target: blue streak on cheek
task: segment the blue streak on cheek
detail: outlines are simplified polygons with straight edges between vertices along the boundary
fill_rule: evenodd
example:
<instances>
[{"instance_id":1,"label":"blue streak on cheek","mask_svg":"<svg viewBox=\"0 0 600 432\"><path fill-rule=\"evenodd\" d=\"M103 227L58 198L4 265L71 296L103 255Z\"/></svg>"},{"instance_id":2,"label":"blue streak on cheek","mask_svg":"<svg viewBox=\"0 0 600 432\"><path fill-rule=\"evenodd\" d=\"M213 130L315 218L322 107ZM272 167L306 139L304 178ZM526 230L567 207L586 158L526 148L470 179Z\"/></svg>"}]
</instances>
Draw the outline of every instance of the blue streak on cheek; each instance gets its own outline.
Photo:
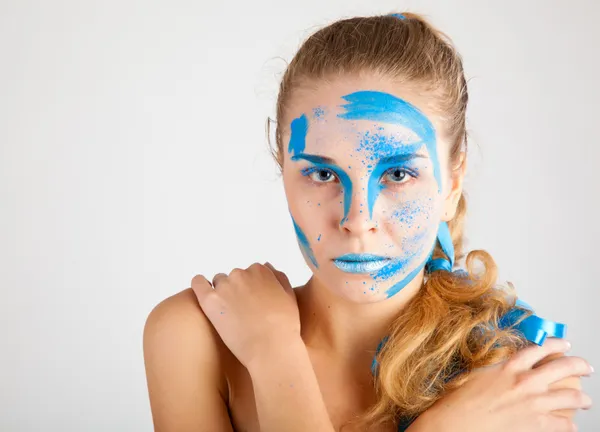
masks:
<instances>
[{"instance_id":1,"label":"blue streak on cheek","mask_svg":"<svg viewBox=\"0 0 600 432\"><path fill-rule=\"evenodd\" d=\"M308 120L305 114L295 119L291 123L291 133L288 148L288 153L298 154L303 152L305 148L306 144L306 137L308 130Z\"/></svg>"},{"instance_id":2,"label":"blue streak on cheek","mask_svg":"<svg viewBox=\"0 0 600 432\"><path fill-rule=\"evenodd\" d=\"M373 275L374 280L384 281L391 278L403 269L406 268L417 255L422 252L424 246L420 246L405 254L401 257L395 259L389 264L378 271ZM418 243L426 233L421 233L410 240L415 243Z\"/></svg>"},{"instance_id":3,"label":"blue streak on cheek","mask_svg":"<svg viewBox=\"0 0 600 432\"><path fill-rule=\"evenodd\" d=\"M403 279L395 284L386 291L387 299L396 294L404 288L407 284L411 282L414 278L425 266L435 248L435 241L434 244L431 248L429 253L423 262Z\"/></svg>"},{"instance_id":4,"label":"blue streak on cheek","mask_svg":"<svg viewBox=\"0 0 600 432\"><path fill-rule=\"evenodd\" d=\"M308 241L307 237L298 225L292 215L292 219L295 231L301 246L304 251L314 266L318 269L318 265L316 259Z\"/></svg>"},{"instance_id":5,"label":"blue streak on cheek","mask_svg":"<svg viewBox=\"0 0 600 432\"><path fill-rule=\"evenodd\" d=\"M434 175L438 185L438 192L441 192L441 176L439 160L437 153L435 130L431 122L418 108L407 102L388 93L373 91L359 91L343 96L348 103L341 106L347 111L338 115L338 117L350 120L368 120L401 125L414 131L426 146L433 164Z\"/></svg>"},{"instance_id":6,"label":"blue streak on cheek","mask_svg":"<svg viewBox=\"0 0 600 432\"><path fill-rule=\"evenodd\" d=\"M418 273L426 266L427 258L416 268L403 279L388 289L386 292L387 299L394 295L404 288L407 284L411 282Z\"/></svg>"}]
</instances>

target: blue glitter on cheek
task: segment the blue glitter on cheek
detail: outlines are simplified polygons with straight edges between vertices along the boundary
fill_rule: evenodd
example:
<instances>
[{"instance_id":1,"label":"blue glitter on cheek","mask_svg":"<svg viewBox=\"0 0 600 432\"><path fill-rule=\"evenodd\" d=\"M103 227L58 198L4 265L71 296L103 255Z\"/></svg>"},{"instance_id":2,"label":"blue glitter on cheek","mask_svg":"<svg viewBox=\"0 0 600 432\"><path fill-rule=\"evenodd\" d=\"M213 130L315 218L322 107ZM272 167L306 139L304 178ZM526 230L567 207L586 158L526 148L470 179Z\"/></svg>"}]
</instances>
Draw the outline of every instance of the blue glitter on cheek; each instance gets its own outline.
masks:
<instances>
[{"instance_id":1,"label":"blue glitter on cheek","mask_svg":"<svg viewBox=\"0 0 600 432\"><path fill-rule=\"evenodd\" d=\"M417 221L424 221L429 220L432 209L431 204L425 204L423 199L418 199L414 200L403 201L398 208L394 209L391 215L391 220L395 223L401 224L407 228L412 228ZM431 203L431 198L427 202Z\"/></svg>"}]
</instances>

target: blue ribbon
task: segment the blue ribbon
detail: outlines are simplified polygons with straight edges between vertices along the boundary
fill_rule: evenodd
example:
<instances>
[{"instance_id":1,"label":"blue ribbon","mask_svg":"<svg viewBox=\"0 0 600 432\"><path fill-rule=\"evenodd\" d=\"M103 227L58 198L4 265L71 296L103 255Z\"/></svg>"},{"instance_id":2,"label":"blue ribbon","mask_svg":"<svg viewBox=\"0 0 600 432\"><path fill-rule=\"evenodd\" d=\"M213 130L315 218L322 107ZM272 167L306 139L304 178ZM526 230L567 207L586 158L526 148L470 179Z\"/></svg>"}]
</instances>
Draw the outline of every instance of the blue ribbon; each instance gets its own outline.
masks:
<instances>
[{"instance_id":1,"label":"blue ribbon","mask_svg":"<svg viewBox=\"0 0 600 432\"><path fill-rule=\"evenodd\" d=\"M527 340L540 346L542 346L547 337L565 338L567 325L545 319L533 314L524 319L516 325L518 320L527 312L521 309L514 308L501 318L499 324L499 328L513 328L522 333ZM515 306L534 312L532 307L519 299L517 299Z\"/></svg>"},{"instance_id":2,"label":"blue ribbon","mask_svg":"<svg viewBox=\"0 0 600 432\"><path fill-rule=\"evenodd\" d=\"M454 265L455 252L448 224L443 221L439 224L437 236L437 240L443 252L446 254L447 258L439 258L433 259L431 254L426 265L426 271L430 273L434 271L443 270L451 272Z\"/></svg>"}]
</instances>

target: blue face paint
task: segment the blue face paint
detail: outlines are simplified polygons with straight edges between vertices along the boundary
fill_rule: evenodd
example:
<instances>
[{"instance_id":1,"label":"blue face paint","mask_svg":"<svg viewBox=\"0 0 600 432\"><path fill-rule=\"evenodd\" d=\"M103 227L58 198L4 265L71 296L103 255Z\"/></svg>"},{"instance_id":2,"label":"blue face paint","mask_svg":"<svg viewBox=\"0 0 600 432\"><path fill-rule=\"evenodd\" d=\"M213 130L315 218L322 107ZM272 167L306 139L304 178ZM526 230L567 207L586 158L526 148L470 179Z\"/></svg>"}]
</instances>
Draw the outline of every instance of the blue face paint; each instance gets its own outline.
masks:
<instances>
[{"instance_id":1,"label":"blue face paint","mask_svg":"<svg viewBox=\"0 0 600 432\"><path fill-rule=\"evenodd\" d=\"M375 168L369 177L368 184L368 203L369 217L372 218L373 207L380 192L385 188L384 184L380 183L380 179L383 174L390 169L403 168L410 171L410 164L407 163L420 156L414 154L416 145L403 146L402 150L406 150L406 154L400 153L394 156L385 157L380 159ZM414 172L412 175L415 176Z\"/></svg>"},{"instance_id":2,"label":"blue face paint","mask_svg":"<svg viewBox=\"0 0 600 432\"><path fill-rule=\"evenodd\" d=\"M306 144L306 136L308 132L308 120L305 114L293 120L291 124L291 134L289 143L288 148L288 152L294 154L302 153L304 151Z\"/></svg>"},{"instance_id":3,"label":"blue face paint","mask_svg":"<svg viewBox=\"0 0 600 432\"><path fill-rule=\"evenodd\" d=\"M408 129L413 135L408 142L382 133L368 131L362 135L360 143L352 157L358 156L368 176L361 190L367 190L367 208L372 219L374 206L383 189L396 182L393 180L382 181L393 168L413 177L419 177L419 165L413 162L420 157L428 157L418 153L425 145L432 163L434 176L440 193L442 187L440 166L438 158L435 131L433 125L422 112L409 103L388 93L373 91L358 91L342 97L347 103L341 106L346 110L337 117L347 120L364 120L398 125ZM368 290L373 291L380 282L387 281L405 272L418 263L418 258L428 246L423 243L424 236L433 235L430 227L422 229L417 223L431 225L424 220L429 219L428 211L423 212L413 199L412 205L405 201L400 209L392 210L391 217L409 228L415 225L417 233L408 238L402 237L402 256L393 258L390 264L371 274L376 284ZM353 185L349 175L330 158L305 153L307 135L309 127L308 117L304 114L292 121L288 150L293 161L302 159L311 162L312 166L301 171L304 176L321 170L330 172L337 177L343 190L344 213L340 225L347 221L352 202ZM389 297L396 294L408 284L425 266L434 249L432 248L430 255L384 293ZM318 268L317 262L306 235L292 218L298 241L305 256ZM322 106L312 109L311 122L325 120L325 111ZM348 170L355 171L350 167L361 168L355 158ZM440 238L446 234L440 224ZM390 219L390 213L387 213L386 219ZM320 233L316 241L321 239ZM319 144L318 137L315 144Z\"/></svg>"},{"instance_id":4,"label":"blue face paint","mask_svg":"<svg viewBox=\"0 0 600 432\"><path fill-rule=\"evenodd\" d=\"M425 145L429 153L429 156L433 163L434 175L438 185L438 192L441 192L441 179L440 166L437 153L436 139L434 127L427 117L417 108L409 103L388 93L373 91L357 91L341 98L349 102L341 106L347 111L337 116L349 120L367 120L400 125L412 130L419 136L421 145Z\"/></svg>"},{"instance_id":5,"label":"blue face paint","mask_svg":"<svg viewBox=\"0 0 600 432\"><path fill-rule=\"evenodd\" d=\"M303 171L304 176L316 170L325 170L330 171L338 177L342 186L344 194L344 215L340 224L343 224L347 218L348 213L350 209L352 193L352 183L347 173L337 165L333 164L330 159L320 156L302 153L291 156L291 160L296 161L302 159L311 162L313 166Z\"/></svg>"},{"instance_id":6,"label":"blue face paint","mask_svg":"<svg viewBox=\"0 0 600 432\"><path fill-rule=\"evenodd\" d=\"M400 281L395 284L391 287L386 290L386 294L387 298L389 298L396 294L401 290L416 277L416 276L425 266L435 247L435 242L434 246L425 260L418 266Z\"/></svg>"},{"instance_id":7,"label":"blue face paint","mask_svg":"<svg viewBox=\"0 0 600 432\"><path fill-rule=\"evenodd\" d=\"M299 241L301 247L314 266L318 269L318 265L315 257L311 247L306 236L299 226L298 226L292 215L292 220L297 237Z\"/></svg>"},{"instance_id":8,"label":"blue face paint","mask_svg":"<svg viewBox=\"0 0 600 432\"><path fill-rule=\"evenodd\" d=\"M403 256L396 258L389 264L373 274L372 277L377 281L384 281L391 278L410 265L413 260L422 253L424 246L422 243L423 239L429 233L425 230L418 233L414 236L408 239L402 239L403 246L407 246L407 251Z\"/></svg>"}]
</instances>

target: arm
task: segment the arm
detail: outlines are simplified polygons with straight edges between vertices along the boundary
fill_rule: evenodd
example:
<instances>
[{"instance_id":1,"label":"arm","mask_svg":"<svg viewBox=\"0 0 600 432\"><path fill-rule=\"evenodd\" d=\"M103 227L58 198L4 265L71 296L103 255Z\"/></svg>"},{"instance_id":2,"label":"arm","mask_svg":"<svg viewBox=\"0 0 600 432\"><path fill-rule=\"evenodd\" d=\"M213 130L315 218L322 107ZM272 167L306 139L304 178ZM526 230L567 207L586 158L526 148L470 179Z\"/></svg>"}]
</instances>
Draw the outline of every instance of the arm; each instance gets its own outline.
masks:
<instances>
[{"instance_id":1,"label":"arm","mask_svg":"<svg viewBox=\"0 0 600 432\"><path fill-rule=\"evenodd\" d=\"M144 356L150 401L155 432L233 432L223 395L222 373L219 363L218 347L213 328L198 306L194 293L188 289L165 300L155 307L147 319L144 331Z\"/></svg>"}]
</instances>

